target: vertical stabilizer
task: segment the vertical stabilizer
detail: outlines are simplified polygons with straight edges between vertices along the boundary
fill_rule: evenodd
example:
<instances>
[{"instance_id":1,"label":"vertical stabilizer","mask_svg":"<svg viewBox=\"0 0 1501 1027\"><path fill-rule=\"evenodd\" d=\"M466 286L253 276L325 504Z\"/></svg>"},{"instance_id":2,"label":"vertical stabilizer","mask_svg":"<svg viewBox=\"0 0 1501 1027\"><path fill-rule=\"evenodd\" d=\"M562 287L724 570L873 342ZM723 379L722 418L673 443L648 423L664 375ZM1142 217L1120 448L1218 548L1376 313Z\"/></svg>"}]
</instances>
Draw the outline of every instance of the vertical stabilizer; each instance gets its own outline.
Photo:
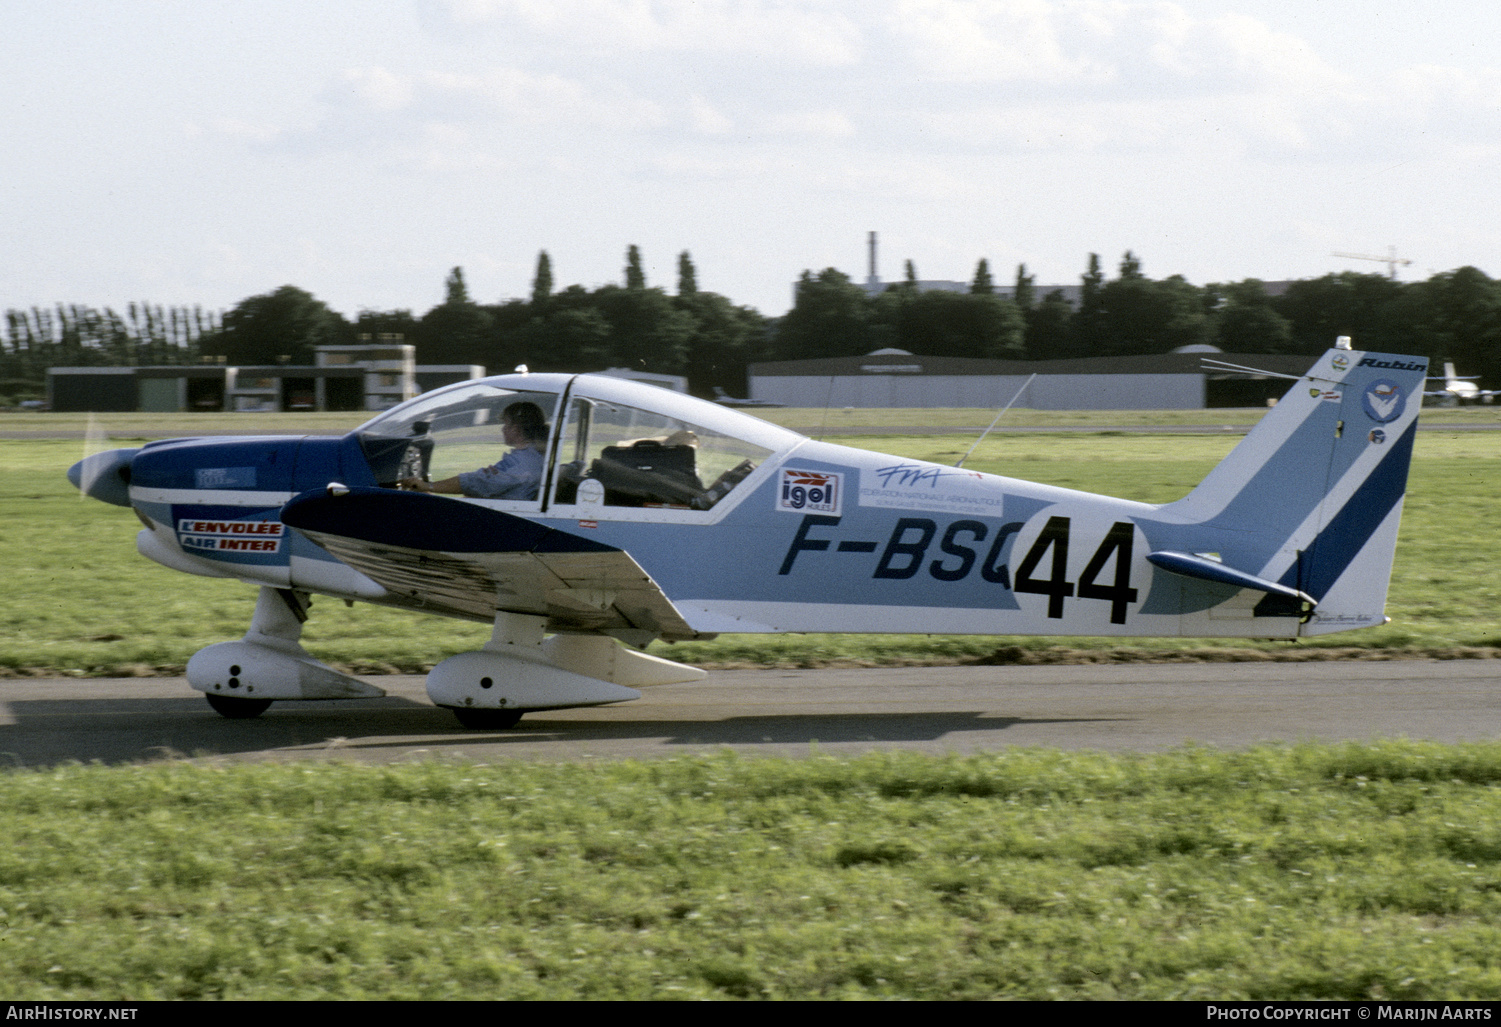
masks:
<instances>
[{"instance_id":1,"label":"vertical stabilizer","mask_svg":"<svg viewBox=\"0 0 1501 1027\"><path fill-rule=\"evenodd\" d=\"M1187 497L1160 510L1192 538L1198 551L1212 552L1228 566L1306 593L1319 602L1299 633L1309 635L1381 623L1427 366L1426 358L1336 349L1326 352L1230 454Z\"/></svg>"}]
</instances>

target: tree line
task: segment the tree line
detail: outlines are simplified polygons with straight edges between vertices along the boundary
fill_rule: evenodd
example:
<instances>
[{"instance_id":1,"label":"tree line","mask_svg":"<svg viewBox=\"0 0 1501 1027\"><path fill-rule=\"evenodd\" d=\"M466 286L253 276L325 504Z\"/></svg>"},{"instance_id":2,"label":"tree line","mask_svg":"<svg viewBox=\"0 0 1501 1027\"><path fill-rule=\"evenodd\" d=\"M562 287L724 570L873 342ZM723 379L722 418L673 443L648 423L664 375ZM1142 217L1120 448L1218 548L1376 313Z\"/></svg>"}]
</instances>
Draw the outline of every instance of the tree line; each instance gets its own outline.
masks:
<instances>
[{"instance_id":1,"label":"tree line","mask_svg":"<svg viewBox=\"0 0 1501 1027\"><path fill-rule=\"evenodd\" d=\"M799 275L792 309L776 320L697 286L697 271L688 251L678 257L676 292L647 284L638 247L630 246L620 285L556 287L549 254L540 252L529 296L488 305L473 300L458 266L447 275L444 301L420 316L408 310L363 310L351 321L294 285L249 298L221 314L200 309L132 304L123 313L77 306L6 311L0 336L0 394L38 394L48 366L222 363L241 365L312 364L314 347L395 332L414 345L422 364L479 364L498 374L524 363L534 370L581 372L619 366L687 376L691 391L705 396L718 386L738 395L745 387L750 362L862 355L886 347L922 355L1034 360L1164 353L1187 344L1212 344L1228 352L1317 354L1341 334L1353 337L1358 348L1427 355L1435 362L1452 359L1464 373L1480 375L1486 387L1501 385L1501 283L1470 266L1406 284L1381 275L1347 272L1292 282L1274 296L1258 279L1194 286L1179 275L1150 280L1135 253L1125 253L1110 277L1091 253L1074 303L1055 290L1043 296L1023 264L1006 291L997 286L986 260L980 260L966 291L922 290L910 260L904 278L874 295L834 268Z\"/></svg>"},{"instance_id":2,"label":"tree line","mask_svg":"<svg viewBox=\"0 0 1501 1027\"><path fill-rule=\"evenodd\" d=\"M197 363L201 358L200 341L219 333L221 314L199 307L171 307L132 303L122 312L76 305L6 310L0 325L0 396L36 397L44 393L46 369L55 366L118 366Z\"/></svg>"},{"instance_id":3,"label":"tree line","mask_svg":"<svg viewBox=\"0 0 1501 1027\"><path fill-rule=\"evenodd\" d=\"M769 320L754 310L697 287L697 272L689 252L679 255L676 295L647 285L639 248L628 248L622 285L555 287L549 254L540 252L530 297L481 305L470 296L462 268L453 267L446 280L444 301L418 317L409 310L361 310L352 321L304 290L288 285L244 300L221 315L192 310L131 305L127 317L78 305L7 311L0 332L0 396L38 396L43 392L47 367L161 365L209 362L240 366L305 365L314 363L314 348L396 335L414 346L420 364L475 364L499 374L524 363L534 370L579 372L621 367L687 376L693 391L709 395L715 386L731 391L744 390L746 364L768 357Z\"/></svg>"},{"instance_id":4,"label":"tree line","mask_svg":"<svg viewBox=\"0 0 1501 1027\"><path fill-rule=\"evenodd\" d=\"M1135 253L1126 252L1114 277L1106 278L1098 255L1090 255L1075 304L1055 290L1041 296L1025 265L1019 266L1008 298L1001 300L986 261L980 260L968 292L918 291L915 271L908 265L906 279L873 296L837 269L802 273L793 310L780 320L773 349L791 356L850 356L891 345L918 354L1038 360L1159 354L1187 345L1208 344L1233 353L1319 354L1341 335L1351 336L1358 348L1427 355L1435 361L1453 360L1468 373L1501 382L1501 284L1472 266L1438 274L1422 282L1404 284L1382 275L1345 272L1292 282L1274 296L1260 279L1195 286L1178 274L1158 281L1147 278Z\"/></svg>"},{"instance_id":5,"label":"tree line","mask_svg":"<svg viewBox=\"0 0 1501 1027\"><path fill-rule=\"evenodd\" d=\"M549 254L540 252L529 297L490 305L476 303L469 295L461 268L453 268L446 281L444 302L417 319L408 311L362 311L354 325L356 333L399 333L416 345L418 361L430 364L480 364L499 374L523 363L534 370L578 372L620 367L686 376L693 391L708 395L716 385L731 391L744 388L746 364L765 358L770 321L750 307L736 305L723 295L698 289L696 268L688 251L678 255L676 295L647 284L638 247L627 250L622 285L608 284L592 290L576 284L556 289Z\"/></svg>"}]
</instances>

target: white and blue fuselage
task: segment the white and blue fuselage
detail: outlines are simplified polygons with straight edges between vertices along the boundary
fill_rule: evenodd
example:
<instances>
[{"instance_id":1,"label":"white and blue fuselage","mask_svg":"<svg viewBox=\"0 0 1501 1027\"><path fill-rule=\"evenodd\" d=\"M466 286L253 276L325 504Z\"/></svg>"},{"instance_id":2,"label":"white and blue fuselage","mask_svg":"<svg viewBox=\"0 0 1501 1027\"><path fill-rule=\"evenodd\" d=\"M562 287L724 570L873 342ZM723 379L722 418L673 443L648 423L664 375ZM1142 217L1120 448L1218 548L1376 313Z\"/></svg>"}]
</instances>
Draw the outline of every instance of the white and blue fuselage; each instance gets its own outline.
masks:
<instances>
[{"instance_id":1,"label":"white and blue fuselage","mask_svg":"<svg viewBox=\"0 0 1501 1027\"><path fill-rule=\"evenodd\" d=\"M723 406L612 378L540 374L501 376L425 394L343 437L185 439L102 455L74 469L89 494L132 506L146 525L137 540L141 553L175 570L232 578L291 593L315 593L488 621L523 617L542 634L595 634L639 642L737 632L879 632L1061 635L1298 637L1381 624L1426 366L1424 359L1336 349L1325 354L1199 487L1174 504L1140 503L818 442ZM541 407L550 425L536 497L528 499L445 498L393 488L409 472L436 478L500 459L499 414L519 399Z\"/></svg>"}]
</instances>

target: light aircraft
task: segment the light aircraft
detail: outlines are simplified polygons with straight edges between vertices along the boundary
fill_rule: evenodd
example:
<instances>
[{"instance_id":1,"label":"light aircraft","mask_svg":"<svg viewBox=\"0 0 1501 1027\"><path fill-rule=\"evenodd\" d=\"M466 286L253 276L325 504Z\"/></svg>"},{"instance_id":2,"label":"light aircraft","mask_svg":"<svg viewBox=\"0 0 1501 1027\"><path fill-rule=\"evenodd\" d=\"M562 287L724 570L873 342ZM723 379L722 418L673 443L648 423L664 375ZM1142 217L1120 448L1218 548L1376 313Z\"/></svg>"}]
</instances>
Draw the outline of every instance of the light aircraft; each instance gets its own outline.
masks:
<instances>
[{"instance_id":1,"label":"light aircraft","mask_svg":"<svg viewBox=\"0 0 1501 1027\"><path fill-rule=\"evenodd\" d=\"M774 401L746 398L731 397L722 387L716 386L712 388L715 396L714 402L732 408L749 408L753 407L768 408L780 408L785 405Z\"/></svg>"},{"instance_id":2,"label":"light aircraft","mask_svg":"<svg viewBox=\"0 0 1501 1027\"><path fill-rule=\"evenodd\" d=\"M719 632L887 632L1021 635L1304 637L1382 624L1427 361L1335 348L1324 355L1186 498L1165 505L1134 502L815 441L737 410L617 378L546 373L506 375L448 386L396 406L343 437L184 438L95 454L68 472L86 494L136 511L138 552L175 571L240 580L261 589L247 634L200 650L188 664L187 679L225 717L256 717L274 701L377 696L379 688L320 663L298 642L312 594L492 623L489 643L441 662L427 677L428 696L470 728L514 727L524 712L638 699L642 686L699 679L704 672L642 651L648 642L708 638ZM478 499L398 489L402 479L439 480L495 462L504 451L502 413L517 401L535 404L546 415L542 478L535 498Z\"/></svg>"},{"instance_id":3,"label":"light aircraft","mask_svg":"<svg viewBox=\"0 0 1501 1027\"><path fill-rule=\"evenodd\" d=\"M1497 390L1481 390L1474 383L1479 376L1458 377L1453 362L1444 362L1444 375L1441 379L1436 377L1428 379L1432 381L1442 380L1445 384L1443 389L1423 392L1425 397L1442 400L1446 405L1460 405L1477 402L1488 404L1499 394Z\"/></svg>"}]
</instances>

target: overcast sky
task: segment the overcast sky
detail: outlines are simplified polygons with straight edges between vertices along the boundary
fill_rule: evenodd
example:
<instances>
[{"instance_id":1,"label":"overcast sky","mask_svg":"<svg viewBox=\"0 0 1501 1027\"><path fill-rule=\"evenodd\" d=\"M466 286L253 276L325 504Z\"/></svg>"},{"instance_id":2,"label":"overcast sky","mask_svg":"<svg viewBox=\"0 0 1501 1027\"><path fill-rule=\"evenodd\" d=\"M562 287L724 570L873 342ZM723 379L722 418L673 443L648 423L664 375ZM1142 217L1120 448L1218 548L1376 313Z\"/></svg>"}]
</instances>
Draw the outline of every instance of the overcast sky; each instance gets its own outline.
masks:
<instances>
[{"instance_id":1,"label":"overcast sky","mask_svg":"<svg viewBox=\"0 0 1501 1027\"><path fill-rule=\"evenodd\" d=\"M1470 264L1501 277L1501 4L1444 0L858 0L3 0L0 4L0 308L63 302L119 306L131 300L222 307L290 283L352 317L360 308L426 310L441 301L447 269L461 264L477 301L526 296L539 249L550 251L557 284L619 282L627 244L641 246L649 284L674 288L677 253L691 250L702 286L772 315L785 312L799 271L834 266L863 279L866 232L880 231L882 277L898 280L908 258L922 277L968 279L983 256L1003 283L1023 261L1042 284L1076 283L1091 251L1112 271L1129 248L1153 279L1179 273L1193 282L1314 277L1336 270L1385 271L1383 264L1333 257L1335 251L1406 256L1405 281Z\"/></svg>"}]
</instances>

